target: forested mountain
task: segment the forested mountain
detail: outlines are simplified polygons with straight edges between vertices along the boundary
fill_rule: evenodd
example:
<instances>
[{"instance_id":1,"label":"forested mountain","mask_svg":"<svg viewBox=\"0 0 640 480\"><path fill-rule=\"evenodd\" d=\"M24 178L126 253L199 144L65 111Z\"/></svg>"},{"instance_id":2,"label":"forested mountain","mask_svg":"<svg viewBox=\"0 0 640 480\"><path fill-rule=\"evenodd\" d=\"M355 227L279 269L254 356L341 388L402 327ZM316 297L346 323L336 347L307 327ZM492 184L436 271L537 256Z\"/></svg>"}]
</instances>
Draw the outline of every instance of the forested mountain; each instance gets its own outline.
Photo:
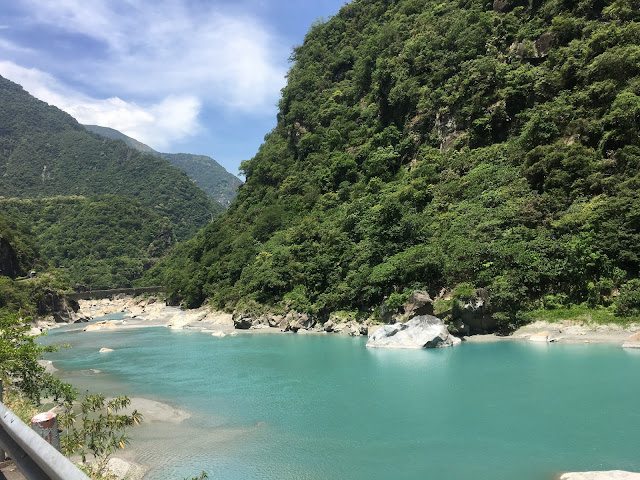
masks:
<instances>
[{"instance_id":1,"label":"forested mountain","mask_svg":"<svg viewBox=\"0 0 640 480\"><path fill-rule=\"evenodd\" d=\"M0 210L17 225L30 225L30 231L24 236L39 245L38 253L50 266L56 268L73 284L78 284L91 289L118 287L128 287L173 246L175 241L170 220L162 217L151 208L142 206L134 199L109 195L97 197L65 197L0 200ZM33 255L25 255L28 260Z\"/></svg>"},{"instance_id":2,"label":"forested mountain","mask_svg":"<svg viewBox=\"0 0 640 480\"><path fill-rule=\"evenodd\" d=\"M631 314L640 304L640 3L636 0L458 0L354 0L327 22L313 24L302 45L294 50L286 88L282 92L277 125L254 158L241 165L247 179L229 210L153 274L165 280L173 296L195 306L209 297L214 305L228 309L293 308L321 316L339 308L371 313L383 303L393 309L414 289L427 289L434 297L444 290L479 296L504 327L522 320L524 310L583 303L589 307L608 306L618 314Z\"/></svg>"},{"instance_id":3,"label":"forested mountain","mask_svg":"<svg viewBox=\"0 0 640 480\"><path fill-rule=\"evenodd\" d=\"M227 171L210 156L181 153L175 154L158 152L145 144L134 139L112 128L90 125L84 125L85 129L109 138L122 140L128 145L142 152L151 154L164 159L186 172L189 177L212 199L227 207L235 197L237 193L237 189L242 183L239 179Z\"/></svg>"},{"instance_id":4,"label":"forested mountain","mask_svg":"<svg viewBox=\"0 0 640 480\"><path fill-rule=\"evenodd\" d=\"M85 196L111 194L135 199L171 221L177 239L187 239L209 222L213 216L222 210L221 206L212 202L183 172L166 161L131 149L122 141L111 140L87 131L69 115L32 97L18 85L0 77L0 196L24 198L81 195Z\"/></svg>"},{"instance_id":5,"label":"forested mountain","mask_svg":"<svg viewBox=\"0 0 640 480\"><path fill-rule=\"evenodd\" d=\"M157 153L155 150L147 145L112 128L95 125L83 125L86 129L90 131L111 139L122 140L129 146L141 152L153 154Z\"/></svg>"}]
</instances>

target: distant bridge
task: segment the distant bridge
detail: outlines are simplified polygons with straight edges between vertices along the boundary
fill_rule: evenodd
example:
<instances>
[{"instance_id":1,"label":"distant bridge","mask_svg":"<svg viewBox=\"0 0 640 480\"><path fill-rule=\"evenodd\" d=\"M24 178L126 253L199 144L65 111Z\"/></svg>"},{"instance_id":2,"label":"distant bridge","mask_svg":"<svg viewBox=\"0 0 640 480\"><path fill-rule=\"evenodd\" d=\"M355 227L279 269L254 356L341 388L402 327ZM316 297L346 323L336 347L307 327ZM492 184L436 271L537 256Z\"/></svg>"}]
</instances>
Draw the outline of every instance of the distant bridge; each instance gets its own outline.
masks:
<instances>
[{"instance_id":1,"label":"distant bridge","mask_svg":"<svg viewBox=\"0 0 640 480\"><path fill-rule=\"evenodd\" d=\"M103 290L97 290L82 292L70 293L65 296L71 300L75 300L100 299L109 298L115 295L123 294L127 295L136 296L148 293L156 293L164 291L164 287L160 286L153 286L151 287L143 287L123 288Z\"/></svg>"}]
</instances>

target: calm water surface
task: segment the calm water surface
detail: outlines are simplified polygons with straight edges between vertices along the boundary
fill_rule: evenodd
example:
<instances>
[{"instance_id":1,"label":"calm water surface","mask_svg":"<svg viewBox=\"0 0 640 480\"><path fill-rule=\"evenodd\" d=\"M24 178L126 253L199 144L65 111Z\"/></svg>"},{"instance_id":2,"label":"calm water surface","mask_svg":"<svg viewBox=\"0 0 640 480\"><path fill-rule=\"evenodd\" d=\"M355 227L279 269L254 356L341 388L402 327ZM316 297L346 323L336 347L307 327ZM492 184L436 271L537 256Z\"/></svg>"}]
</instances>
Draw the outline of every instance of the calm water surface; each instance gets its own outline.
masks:
<instances>
[{"instance_id":1,"label":"calm water surface","mask_svg":"<svg viewBox=\"0 0 640 480\"><path fill-rule=\"evenodd\" d=\"M85 389L153 398L194 414L178 426L164 423L144 424L131 432L139 463L156 466L146 479L179 479L206 470L213 479L360 479L383 478L476 479L550 479L558 471L623 469L640 472L640 352L602 345L545 345L521 343L464 344L458 348L412 351L366 350L365 339L336 336L294 335L241 335L219 339L203 333L151 328L129 331L100 332L52 331L45 342L69 342L73 347L49 355L66 379ZM115 348L111 354L98 354L100 347ZM100 369L99 375L87 370Z\"/></svg>"}]
</instances>

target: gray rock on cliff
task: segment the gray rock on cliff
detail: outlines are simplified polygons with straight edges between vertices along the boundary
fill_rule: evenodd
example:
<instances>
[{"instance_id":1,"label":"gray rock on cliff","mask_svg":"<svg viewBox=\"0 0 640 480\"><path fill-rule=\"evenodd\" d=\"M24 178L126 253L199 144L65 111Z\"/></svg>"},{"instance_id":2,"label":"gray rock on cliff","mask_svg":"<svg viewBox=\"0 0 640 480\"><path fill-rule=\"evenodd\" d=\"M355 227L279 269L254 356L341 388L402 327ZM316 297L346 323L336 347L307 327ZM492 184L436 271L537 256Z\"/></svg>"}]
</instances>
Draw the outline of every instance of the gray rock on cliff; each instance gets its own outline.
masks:
<instances>
[{"instance_id":1,"label":"gray rock on cliff","mask_svg":"<svg viewBox=\"0 0 640 480\"><path fill-rule=\"evenodd\" d=\"M366 346L372 348L402 348L409 349L432 348L440 348L458 345L461 341L450 334L446 326L439 318L429 315L421 315L414 318L405 323L398 323L390 325L386 325L376 330L370 337Z\"/></svg>"}]
</instances>

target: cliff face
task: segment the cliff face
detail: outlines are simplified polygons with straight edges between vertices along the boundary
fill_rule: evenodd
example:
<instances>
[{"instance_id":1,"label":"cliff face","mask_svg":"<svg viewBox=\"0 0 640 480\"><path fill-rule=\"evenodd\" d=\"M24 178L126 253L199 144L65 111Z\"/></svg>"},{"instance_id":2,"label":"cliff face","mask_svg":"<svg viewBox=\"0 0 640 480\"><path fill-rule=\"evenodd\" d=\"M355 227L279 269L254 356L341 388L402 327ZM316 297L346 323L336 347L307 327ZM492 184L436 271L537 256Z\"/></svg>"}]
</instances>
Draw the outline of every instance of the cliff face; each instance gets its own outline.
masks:
<instances>
[{"instance_id":1,"label":"cliff face","mask_svg":"<svg viewBox=\"0 0 640 480\"><path fill-rule=\"evenodd\" d=\"M21 272L18 258L14 250L7 240L3 238L0 238L0 276L7 276L13 279L20 275Z\"/></svg>"},{"instance_id":2,"label":"cliff face","mask_svg":"<svg viewBox=\"0 0 640 480\"><path fill-rule=\"evenodd\" d=\"M640 211L640 46L640 11L635 0L570 1L566 0L505 1L357 0L346 5L329 22L313 24L302 45L294 49L287 87L283 88L277 127L268 135L256 156L242 165L247 180L228 212L175 255L157 275L164 278L170 294L196 305L209 297L217 307L250 309L265 305L325 316L334 309L378 314L381 308L397 309L415 289L426 290L434 298L445 288L444 301L473 302L473 292L486 291L486 309L504 325L519 321L521 311L542 306L581 304L610 307L617 291L626 292L633 305L640 271L640 226L635 212Z\"/></svg>"}]
</instances>

